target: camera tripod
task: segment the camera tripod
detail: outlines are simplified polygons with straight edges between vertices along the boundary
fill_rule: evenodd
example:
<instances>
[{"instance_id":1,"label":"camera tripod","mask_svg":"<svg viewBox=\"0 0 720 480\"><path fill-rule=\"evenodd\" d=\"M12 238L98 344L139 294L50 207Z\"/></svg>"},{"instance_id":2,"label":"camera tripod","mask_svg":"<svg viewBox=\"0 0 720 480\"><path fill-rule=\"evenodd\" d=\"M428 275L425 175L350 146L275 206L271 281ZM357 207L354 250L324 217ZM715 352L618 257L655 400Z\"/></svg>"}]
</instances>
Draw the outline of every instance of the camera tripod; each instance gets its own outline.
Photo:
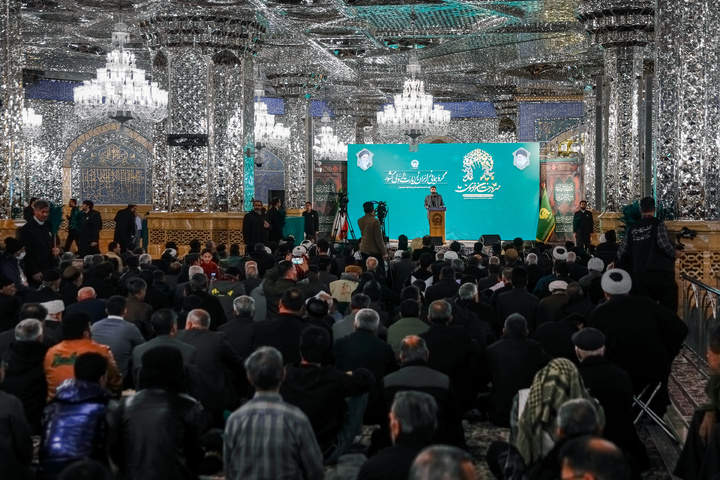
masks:
<instances>
[{"instance_id":1,"label":"camera tripod","mask_svg":"<svg viewBox=\"0 0 720 480\"><path fill-rule=\"evenodd\" d=\"M333 225L331 235L332 242L343 243L349 243L353 245L357 244L357 240L351 220L347 212L347 197L341 197L338 201L338 211L333 222ZM344 221L348 223L348 228L347 235L345 239L338 241L338 237L341 233Z\"/></svg>"}]
</instances>

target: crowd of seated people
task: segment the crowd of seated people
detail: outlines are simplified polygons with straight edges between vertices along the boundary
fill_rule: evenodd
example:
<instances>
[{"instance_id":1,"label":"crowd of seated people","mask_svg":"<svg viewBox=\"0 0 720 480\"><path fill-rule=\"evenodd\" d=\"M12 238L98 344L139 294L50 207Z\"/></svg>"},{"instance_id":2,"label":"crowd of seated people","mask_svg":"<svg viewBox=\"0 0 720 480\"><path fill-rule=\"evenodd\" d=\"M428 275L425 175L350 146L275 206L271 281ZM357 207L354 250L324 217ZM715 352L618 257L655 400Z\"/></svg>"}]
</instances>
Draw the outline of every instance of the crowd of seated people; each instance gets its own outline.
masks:
<instances>
[{"instance_id":1,"label":"crowd of seated people","mask_svg":"<svg viewBox=\"0 0 720 480\"><path fill-rule=\"evenodd\" d=\"M153 259L141 249L123 252L112 242L108 254L77 258L71 251L53 256L53 264L32 277L24 274L24 244L7 238L2 261L13 263L20 274L0 278L0 356L0 478L56 478L114 474L126 479L186 479L223 472L226 478L320 478L350 450L363 425L375 426L366 461L358 463L347 478L435 478L433 472L446 471L449 478L474 478L473 458L467 453L463 417L471 411L501 427L513 427L509 443L493 446L487 460L498 478L560 478L560 472L588 472L588 478L636 478L650 464L631 422L632 395L654 381L666 384L670 364L688 330L675 314L650 300L633 295L631 275L621 269L606 270L606 257L594 257L569 245L551 246L520 241L486 247L478 241L469 251L457 242L435 249L428 237L411 243L422 246L414 251L398 250L383 269L373 256L364 261L350 246L339 252L326 239L298 244L291 238L252 246L243 257L240 246L191 241L189 252L181 258L177 244L169 242L160 259ZM703 418L697 449L713 439L711 407ZM32 460L32 435L40 438L39 456ZM670 402L666 394L654 406L659 412Z\"/></svg>"}]
</instances>

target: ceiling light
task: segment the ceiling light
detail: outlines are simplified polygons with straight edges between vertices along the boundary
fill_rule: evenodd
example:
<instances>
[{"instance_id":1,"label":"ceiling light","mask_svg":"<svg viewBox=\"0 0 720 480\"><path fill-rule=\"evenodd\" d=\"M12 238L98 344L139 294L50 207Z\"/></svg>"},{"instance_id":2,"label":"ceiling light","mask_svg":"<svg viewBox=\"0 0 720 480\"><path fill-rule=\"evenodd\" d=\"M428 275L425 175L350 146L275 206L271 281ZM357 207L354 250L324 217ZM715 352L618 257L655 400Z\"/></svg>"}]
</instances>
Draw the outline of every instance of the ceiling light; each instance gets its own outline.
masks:
<instances>
[{"instance_id":1,"label":"ceiling light","mask_svg":"<svg viewBox=\"0 0 720 480\"><path fill-rule=\"evenodd\" d=\"M82 85L74 89L75 108L79 116L84 119L98 119L109 118L120 123L135 119L156 123L166 118L168 114L168 92L160 88L156 82L147 81L144 69L136 69L136 60L134 54L124 49L124 45L129 39L127 25L121 22L116 24L112 37L113 45L118 47L108 54L106 66L97 70L97 78L87 81Z\"/></svg>"}]
</instances>

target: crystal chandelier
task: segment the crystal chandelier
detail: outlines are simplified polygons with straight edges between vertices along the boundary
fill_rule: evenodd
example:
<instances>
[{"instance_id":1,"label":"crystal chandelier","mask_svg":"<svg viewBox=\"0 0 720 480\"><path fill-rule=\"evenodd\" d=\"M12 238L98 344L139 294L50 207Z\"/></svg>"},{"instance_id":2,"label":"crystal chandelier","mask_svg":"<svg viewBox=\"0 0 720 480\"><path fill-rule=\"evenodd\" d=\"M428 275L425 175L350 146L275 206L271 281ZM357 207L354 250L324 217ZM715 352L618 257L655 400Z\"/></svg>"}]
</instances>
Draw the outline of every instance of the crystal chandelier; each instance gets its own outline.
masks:
<instances>
[{"instance_id":1,"label":"crystal chandelier","mask_svg":"<svg viewBox=\"0 0 720 480\"><path fill-rule=\"evenodd\" d=\"M279 147L287 144L290 137L290 128L284 126L281 122L276 122L275 115L269 114L267 104L261 101L256 101L254 105L254 111L255 129L254 127L256 149L264 148L267 144Z\"/></svg>"},{"instance_id":2,"label":"crystal chandelier","mask_svg":"<svg viewBox=\"0 0 720 480\"><path fill-rule=\"evenodd\" d=\"M76 111L81 118L98 120L109 118L121 123L134 119L156 123L166 118L168 114L168 92L160 88L157 83L147 81L144 69L136 69L136 60L134 54L124 49L124 45L129 39L127 25L121 22L115 25L115 30L112 34L112 42L117 48L107 54L107 62L104 68L97 69L97 78L87 81L81 86L74 88L74 99Z\"/></svg>"},{"instance_id":3,"label":"crystal chandelier","mask_svg":"<svg viewBox=\"0 0 720 480\"><path fill-rule=\"evenodd\" d=\"M411 55L407 70L411 77L405 80L402 94L394 94L394 104L385 106L383 110L377 113L377 121L379 126L385 130L394 133L401 133L408 136L414 141L419 137L424 135L441 133L445 127L449 124L451 113L438 105L434 105L433 95L425 93L424 82L415 76L421 71L417 55L414 50Z\"/></svg>"},{"instance_id":4,"label":"crystal chandelier","mask_svg":"<svg viewBox=\"0 0 720 480\"><path fill-rule=\"evenodd\" d=\"M340 161L347 160L347 144L340 142L338 138L334 133L333 128L330 124L330 119L329 112L324 111L321 121L320 131L316 136L314 142L314 149L315 167L316 171L321 172L322 161L336 160Z\"/></svg>"},{"instance_id":5,"label":"crystal chandelier","mask_svg":"<svg viewBox=\"0 0 720 480\"><path fill-rule=\"evenodd\" d=\"M42 115L36 114L33 108L22 108L22 117L23 133L25 136L32 137L38 135L40 131L42 124Z\"/></svg>"}]
</instances>

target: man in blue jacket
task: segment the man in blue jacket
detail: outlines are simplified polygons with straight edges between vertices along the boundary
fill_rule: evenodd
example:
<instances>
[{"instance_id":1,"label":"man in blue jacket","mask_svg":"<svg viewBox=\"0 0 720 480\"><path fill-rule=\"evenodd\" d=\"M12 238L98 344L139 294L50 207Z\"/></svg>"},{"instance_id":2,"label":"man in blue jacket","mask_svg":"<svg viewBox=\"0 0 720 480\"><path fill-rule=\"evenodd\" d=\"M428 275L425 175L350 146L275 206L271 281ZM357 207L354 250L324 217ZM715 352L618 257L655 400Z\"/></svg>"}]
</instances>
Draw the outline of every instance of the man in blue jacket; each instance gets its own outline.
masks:
<instances>
[{"instance_id":1,"label":"man in blue jacket","mask_svg":"<svg viewBox=\"0 0 720 480\"><path fill-rule=\"evenodd\" d=\"M115 403L111 404L110 395L106 390L108 362L104 357L96 353L86 353L78 356L74 366L75 378L64 381L58 388L55 396L43 413L43 431L40 448L40 459L43 478L50 480L58 478L66 466L78 460L90 458L108 465L106 450L106 441L108 430L109 408L114 409Z\"/></svg>"}]
</instances>

